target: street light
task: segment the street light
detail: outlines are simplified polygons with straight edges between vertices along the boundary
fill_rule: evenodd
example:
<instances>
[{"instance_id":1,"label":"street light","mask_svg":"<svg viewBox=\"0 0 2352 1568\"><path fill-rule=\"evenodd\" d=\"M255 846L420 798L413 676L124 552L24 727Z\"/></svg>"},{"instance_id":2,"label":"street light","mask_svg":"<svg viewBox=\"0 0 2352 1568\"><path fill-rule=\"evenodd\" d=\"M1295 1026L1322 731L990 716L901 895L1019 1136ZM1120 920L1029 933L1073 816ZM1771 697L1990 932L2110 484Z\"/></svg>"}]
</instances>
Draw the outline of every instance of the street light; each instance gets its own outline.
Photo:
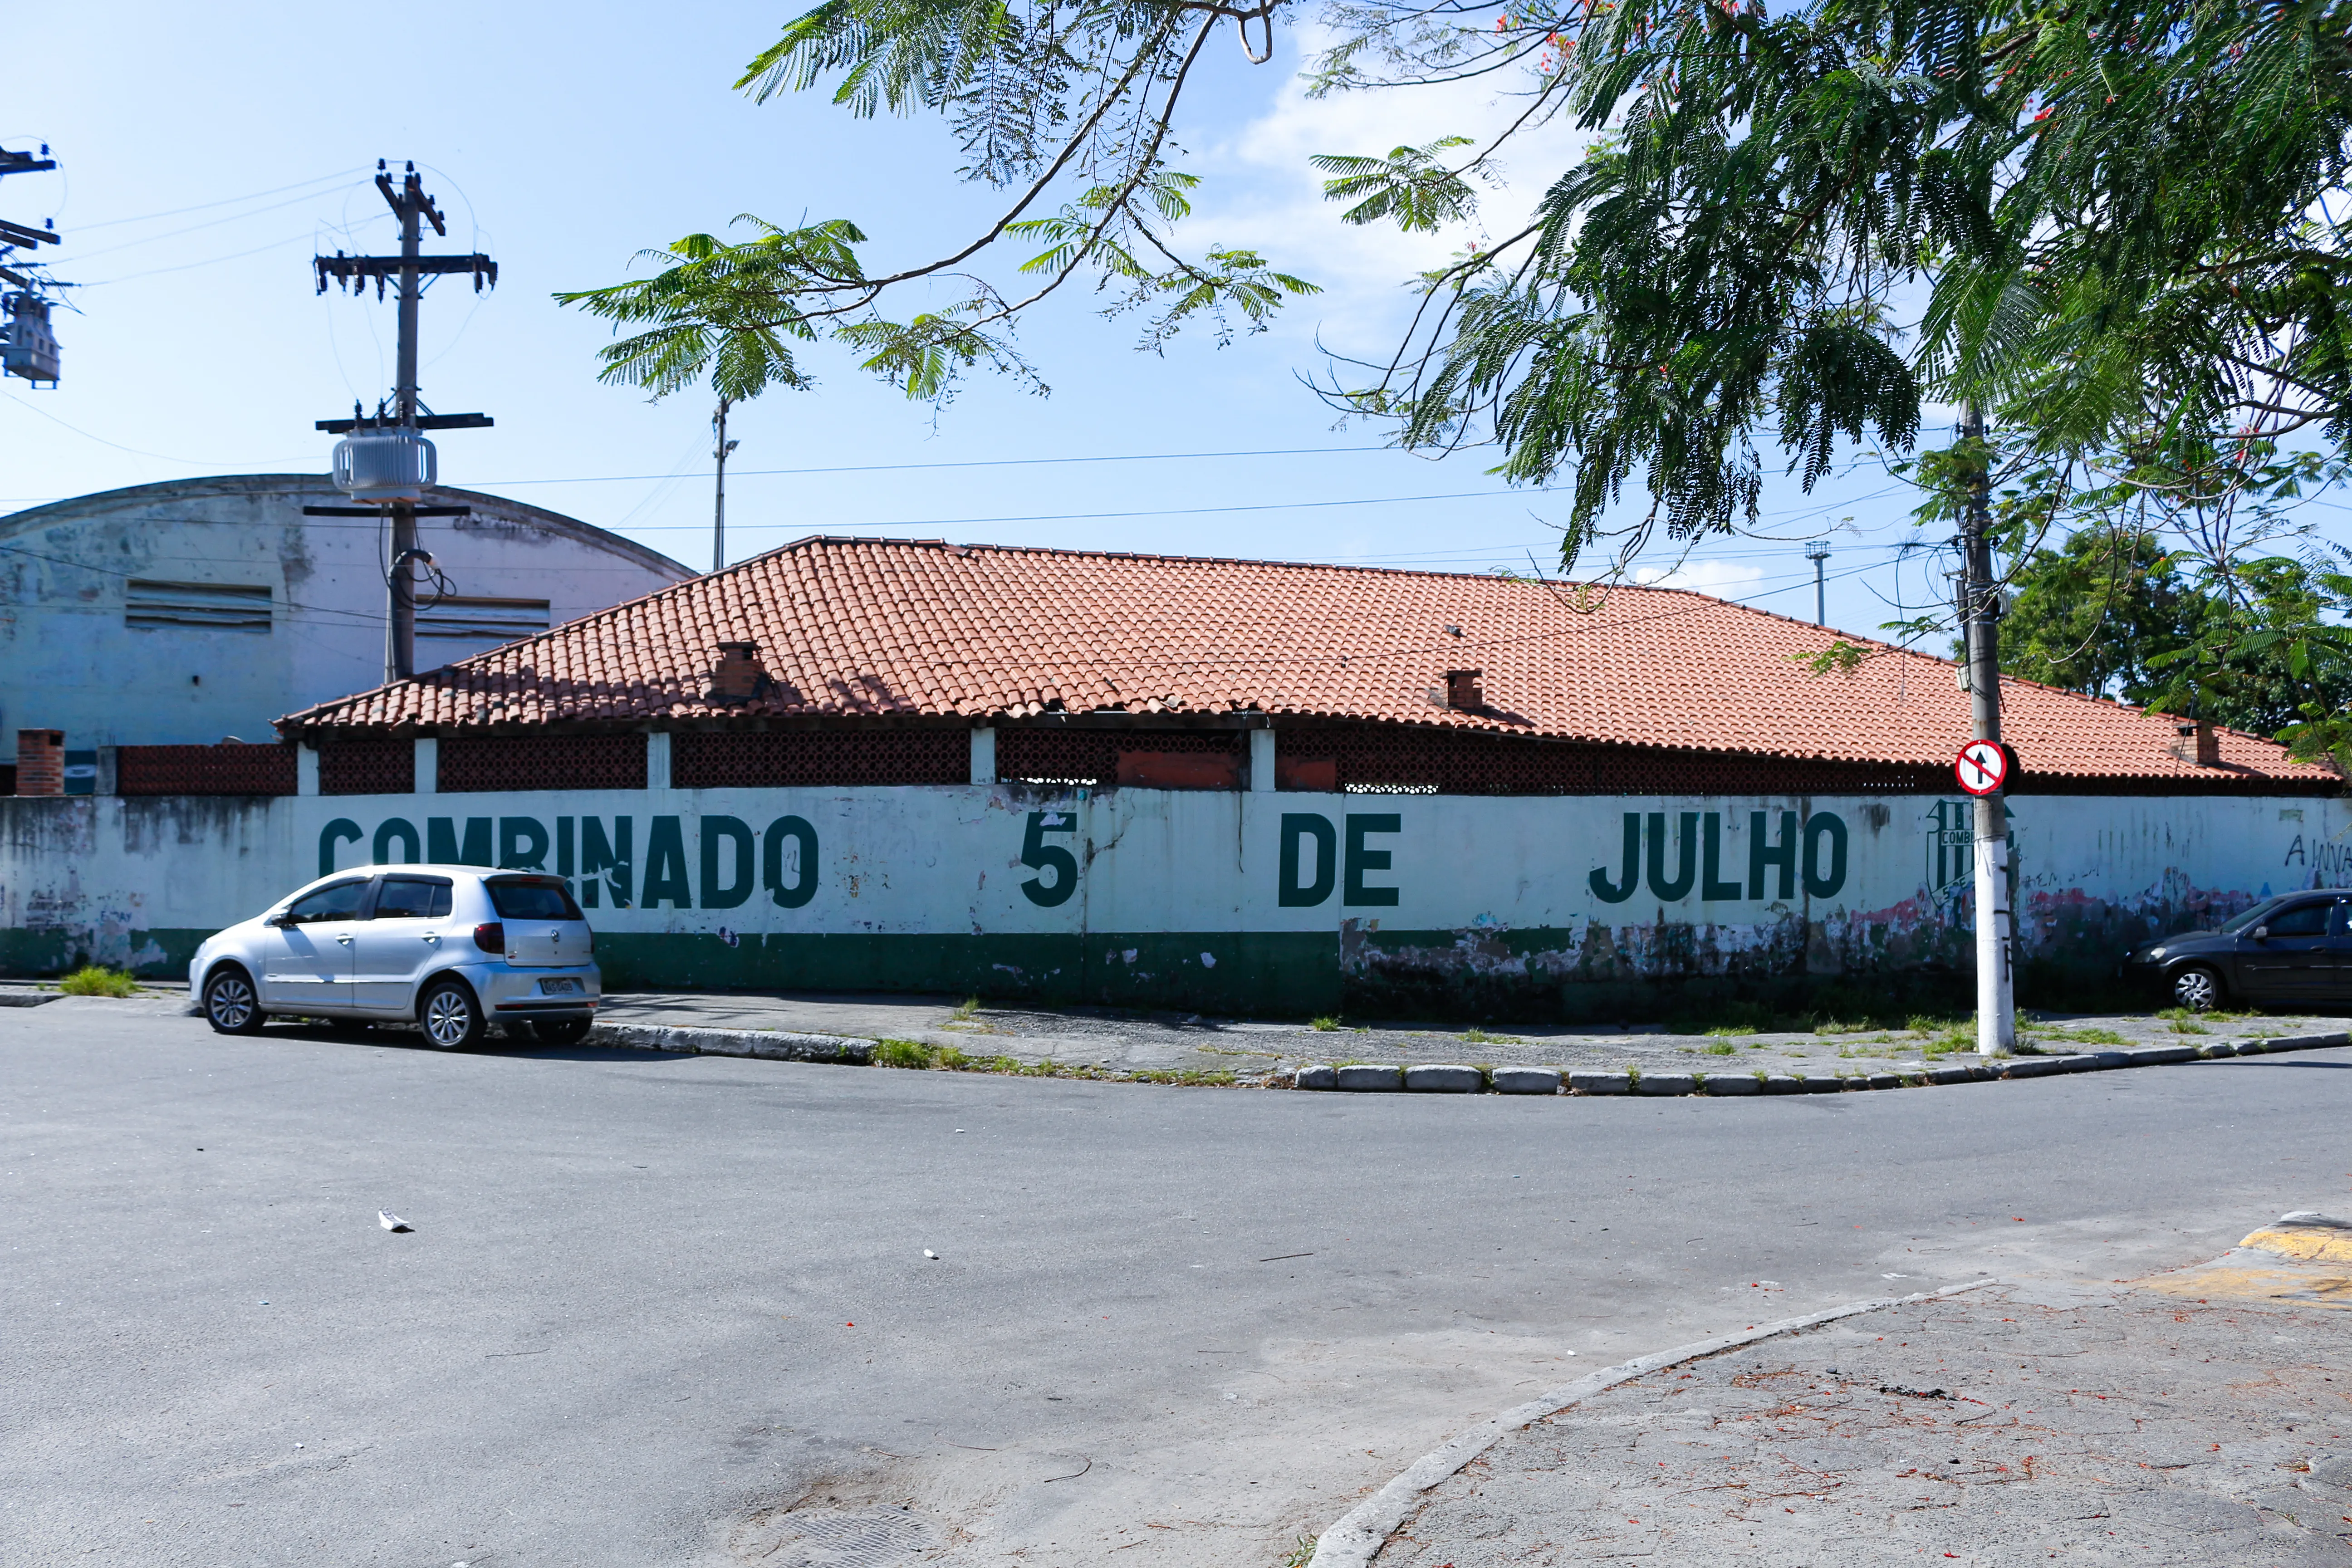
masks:
<instances>
[{"instance_id":1,"label":"street light","mask_svg":"<svg viewBox=\"0 0 2352 1568\"><path fill-rule=\"evenodd\" d=\"M1831 552L1831 544L1823 539L1807 542L1805 554L1814 564L1816 576L1817 624L1826 625L1824 564Z\"/></svg>"}]
</instances>

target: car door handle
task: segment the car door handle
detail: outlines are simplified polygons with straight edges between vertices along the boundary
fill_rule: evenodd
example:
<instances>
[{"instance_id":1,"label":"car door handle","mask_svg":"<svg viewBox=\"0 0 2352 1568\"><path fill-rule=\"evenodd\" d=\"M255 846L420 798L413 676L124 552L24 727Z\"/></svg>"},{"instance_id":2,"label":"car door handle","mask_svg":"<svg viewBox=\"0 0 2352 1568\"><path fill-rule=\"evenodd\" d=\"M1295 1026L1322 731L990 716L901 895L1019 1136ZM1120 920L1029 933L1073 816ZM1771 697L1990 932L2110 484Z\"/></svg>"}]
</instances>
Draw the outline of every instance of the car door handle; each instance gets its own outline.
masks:
<instances>
[{"instance_id":1,"label":"car door handle","mask_svg":"<svg viewBox=\"0 0 2352 1568\"><path fill-rule=\"evenodd\" d=\"M335 940L341 944L347 945L351 944L353 939L351 935L339 935Z\"/></svg>"},{"instance_id":2,"label":"car door handle","mask_svg":"<svg viewBox=\"0 0 2352 1568\"><path fill-rule=\"evenodd\" d=\"M421 940L429 944L436 943L442 940L438 934L423 934Z\"/></svg>"}]
</instances>

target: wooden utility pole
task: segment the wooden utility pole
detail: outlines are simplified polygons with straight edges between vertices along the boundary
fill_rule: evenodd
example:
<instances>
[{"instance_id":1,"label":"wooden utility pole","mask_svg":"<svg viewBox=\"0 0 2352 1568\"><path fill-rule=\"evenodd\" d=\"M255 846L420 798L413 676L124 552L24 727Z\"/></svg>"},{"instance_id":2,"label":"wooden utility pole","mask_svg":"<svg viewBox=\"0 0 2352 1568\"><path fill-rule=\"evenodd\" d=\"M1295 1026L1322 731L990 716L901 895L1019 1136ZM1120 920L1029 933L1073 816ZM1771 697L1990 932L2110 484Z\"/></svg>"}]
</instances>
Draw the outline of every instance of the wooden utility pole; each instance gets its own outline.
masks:
<instances>
[{"instance_id":1,"label":"wooden utility pole","mask_svg":"<svg viewBox=\"0 0 2352 1568\"><path fill-rule=\"evenodd\" d=\"M1961 611L1966 639L1966 667L1975 738L2000 743L2001 734L1998 646L1999 595L1990 550L1989 501L1990 458L1982 407L1972 401L1964 411L1962 438L1971 444L1975 465L1969 475L1962 524ZM1979 1053L1988 1056L2009 1056L2015 1043L2012 924L2008 868L2008 833L2004 796L1999 790L1975 797L1973 859L1976 916L1977 1026Z\"/></svg>"}]
</instances>

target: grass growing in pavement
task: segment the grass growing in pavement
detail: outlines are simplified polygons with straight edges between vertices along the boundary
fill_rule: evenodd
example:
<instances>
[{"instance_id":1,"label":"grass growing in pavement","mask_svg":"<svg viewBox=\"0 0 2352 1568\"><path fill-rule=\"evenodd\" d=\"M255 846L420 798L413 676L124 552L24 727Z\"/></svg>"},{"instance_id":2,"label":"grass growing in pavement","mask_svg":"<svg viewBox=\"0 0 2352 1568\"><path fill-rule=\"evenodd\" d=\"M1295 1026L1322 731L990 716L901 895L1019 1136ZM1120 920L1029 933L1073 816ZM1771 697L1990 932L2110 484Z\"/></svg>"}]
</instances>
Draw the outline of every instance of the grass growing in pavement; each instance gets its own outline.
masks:
<instances>
[{"instance_id":1,"label":"grass growing in pavement","mask_svg":"<svg viewBox=\"0 0 2352 1568\"><path fill-rule=\"evenodd\" d=\"M1475 1044L1507 1043L1519 1043L1519 1037L1507 1035L1491 1034L1481 1027L1473 1025L1461 1037L1465 1042Z\"/></svg>"},{"instance_id":2,"label":"grass growing in pavement","mask_svg":"<svg viewBox=\"0 0 2352 1568\"><path fill-rule=\"evenodd\" d=\"M1135 1081L1191 1086L1231 1086L1238 1081L1232 1072L1164 1069L1110 1070L1089 1064L1066 1064L1049 1059L1031 1063L1008 1056L972 1056L952 1047L936 1047L903 1039L877 1040L872 1060L877 1067L918 1070L940 1070L1015 1076L1117 1081Z\"/></svg>"},{"instance_id":3,"label":"grass growing in pavement","mask_svg":"<svg viewBox=\"0 0 2352 1568\"><path fill-rule=\"evenodd\" d=\"M1718 1040L1704 1047L1706 1054L1723 1056L1734 1055L1738 1048L1728 1040Z\"/></svg>"},{"instance_id":4,"label":"grass growing in pavement","mask_svg":"<svg viewBox=\"0 0 2352 1568\"><path fill-rule=\"evenodd\" d=\"M981 1000L975 995L967 998L953 1010L949 1022L955 1024L968 1024L972 1022L981 1009Z\"/></svg>"},{"instance_id":5,"label":"grass growing in pavement","mask_svg":"<svg viewBox=\"0 0 2352 1568\"><path fill-rule=\"evenodd\" d=\"M118 997L130 997L138 994L140 987L134 976L127 971L119 971L98 965L86 965L63 977L57 987L63 994Z\"/></svg>"},{"instance_id":6,"label":"grass growing in pavement","mask_svg":"<svg viewBox=\"0 0 2352 1568\"><path fill-rule=\"evenodd\" d=\"M2039 1031L2039 1038L2073 1043L2125 1047L2132 1042L2114 1030L2099 1027L2044 1028Z\"/></svg>"},{"instance_id":7,"label":"grass growing in pavement","mask_svg":"<svg viewBox=\"0 0 2352 1568\"><path fill-rule=\"evenodd\" d=\"M1310 1019L1310 1027L1317 1032L1334 1032L1341 1027L1341 1021L1337 1016L1319 1016Z\"/></svg>"}]
</instances>

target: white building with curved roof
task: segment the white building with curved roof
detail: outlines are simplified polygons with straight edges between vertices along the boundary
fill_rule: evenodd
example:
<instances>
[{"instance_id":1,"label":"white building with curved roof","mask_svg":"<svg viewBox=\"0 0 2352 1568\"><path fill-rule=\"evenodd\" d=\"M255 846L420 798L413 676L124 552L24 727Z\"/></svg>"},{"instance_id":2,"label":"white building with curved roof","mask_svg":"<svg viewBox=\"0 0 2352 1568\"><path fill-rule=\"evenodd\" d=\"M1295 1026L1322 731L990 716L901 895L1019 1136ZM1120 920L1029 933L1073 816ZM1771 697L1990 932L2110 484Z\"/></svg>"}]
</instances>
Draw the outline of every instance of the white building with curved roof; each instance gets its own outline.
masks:
<instances>
[{"instance_id":1,"label":"white building with curved roof","mask_svg":"<svg viewBox=\"0 0 2352 1568\"><path fill-rule=\"evenodd\" d=\"M0 735L8 752L20 728L63 730L68 753L121 745L273 741L273 720L384 682L389 525L367 517L305 516L304 507L350 506L324 475L268 474L198 478L100 492L0 516ZM466 515L419 518L419 542L448 584L445 593L419 590L415 664L421 672L683 582L697 574L656 551L570 517L497 496L434 486L420 506L469 508Z\"/></svg>"}]
</instances>

